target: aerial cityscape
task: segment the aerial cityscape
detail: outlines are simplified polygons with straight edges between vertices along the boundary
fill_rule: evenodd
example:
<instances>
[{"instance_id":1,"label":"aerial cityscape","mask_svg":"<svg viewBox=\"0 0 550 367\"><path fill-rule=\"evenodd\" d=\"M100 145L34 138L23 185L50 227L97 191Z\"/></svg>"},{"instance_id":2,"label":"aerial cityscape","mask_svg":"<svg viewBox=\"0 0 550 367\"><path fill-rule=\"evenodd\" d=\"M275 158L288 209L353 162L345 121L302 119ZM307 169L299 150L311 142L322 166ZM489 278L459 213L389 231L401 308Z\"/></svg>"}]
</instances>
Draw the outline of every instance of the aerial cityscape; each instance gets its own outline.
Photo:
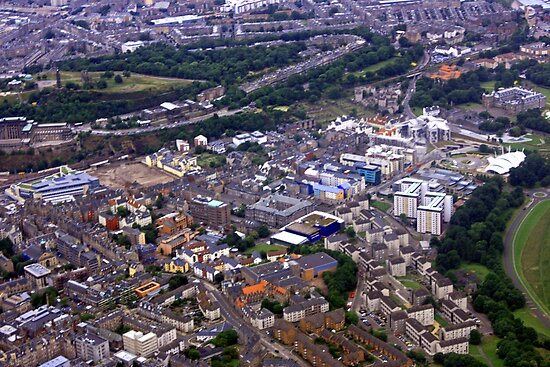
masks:
<instances>
[{"instance_id":1,"label":"aerial cityscape","mask_svg":"<svg viewBox=\"0 0 550 367\"><path fill-rule=\"evenodd\" d=\"M550 367L550 1L544 0L119 0L0 0L0 367L414 367Z\"/></svg>"}]
</instances>

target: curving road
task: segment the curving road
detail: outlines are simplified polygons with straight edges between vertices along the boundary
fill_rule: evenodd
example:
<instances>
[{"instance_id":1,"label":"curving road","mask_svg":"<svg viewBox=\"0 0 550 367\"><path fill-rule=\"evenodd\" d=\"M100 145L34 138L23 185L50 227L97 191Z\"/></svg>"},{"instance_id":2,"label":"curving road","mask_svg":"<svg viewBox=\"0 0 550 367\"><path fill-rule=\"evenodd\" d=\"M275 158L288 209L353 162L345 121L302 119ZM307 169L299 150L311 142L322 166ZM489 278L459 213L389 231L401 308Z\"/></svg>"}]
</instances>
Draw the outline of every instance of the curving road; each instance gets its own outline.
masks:
<instances>
[{"instance_id":1,"label":"curving road","mask_svg":"<svg viewBox=\"0 0 550 367\"><path fill-rule=\"evenodd\" d=\"M545 312L541 310L537 303L538 302L525 285L514 266L514 261L515 257L514 250L514 243L518 229L521 225L526 217L540 201L547 199L550 194L550 189L541 189L525 191L533 202L524 206L525 209L520 211L518 215L514 219L510 226L507 230L504 242L504 260L505 272L512 280L515 286L522 291L526 300L526 307L528 307L530 311L546 328L550 329L550 318ZM548 197L539 197L532 195L536 192L545 192Z\"/></svg>"}]
</instances>

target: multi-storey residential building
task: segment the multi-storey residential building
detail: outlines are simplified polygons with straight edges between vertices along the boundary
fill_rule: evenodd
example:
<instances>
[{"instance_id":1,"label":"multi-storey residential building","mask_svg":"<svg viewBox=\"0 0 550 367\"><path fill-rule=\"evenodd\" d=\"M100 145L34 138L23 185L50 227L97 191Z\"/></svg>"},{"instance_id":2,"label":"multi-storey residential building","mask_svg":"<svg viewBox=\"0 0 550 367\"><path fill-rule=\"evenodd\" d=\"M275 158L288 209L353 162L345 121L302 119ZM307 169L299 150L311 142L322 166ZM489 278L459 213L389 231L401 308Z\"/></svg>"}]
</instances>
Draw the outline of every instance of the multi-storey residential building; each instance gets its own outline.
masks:
<instances>
[{"instance_id":1,"label":"multi-storey residential building","mask_svg":"<svg viewBox=\"0 0 550 367\"><path fill-rule=\"evenodd\" d=\"M283 317L285 321L293 322L297 322L307 316L313 315L319 313L323 313L328 312L329 308L329 303L323 298L312 298L303 302L288 306L283 309Z\"/></svg>"},{"instance_id":2,"label":"multi-storey residential building","mask_svg":"<svg viewBox=\"0 0 550 367\"><path fill-rule=\"evenodd\" d=\"M78 336L75 341L76 345L76 350L77 356L81 358L86 361L92 361L96 364L99 364L105 360L109 358L110 354L109 347L109 342L105 339L97 335L90 333L86 333L88 334Z\"/></svg>"},{"instance_id":3,"label":"multi-storey residential building","mask_svg":"<svg viewBox=\"0 0 550 367\"><path fill-rule=\"evenodd\" d=\"M444 327L439 330L439 338L442 340L451 340L460 338L464 338L468 339L472 330L477 329L476 322L472 320L464 322L458 323Z\"/></svg>"},{"instance_id":4,"label":"multi-storey residential building","mask_svg":"<svg viewBox=\"0 0 550 367\"><path fill-rule=\"evenodd\" d=\"M189 203L189 210L194 219L198 222L202 222L214 227L224 227L230 223L230 207L227 203L209 198L199 196L192 199Z\"/></svg>"},{"instance_id":5,"label":"multi-storey residential building","mask_svg":"<svg viewBox=\"0 0 550 367\"><path fill-rule=\"evenodd\" d=\"M417 320L424 326L428 326L434 324L434 307L430 304L425 304L427 305L414 306L406 310L409 318L413 318Z\"/></svg>"},{"instance_id":6,"label":"multi-storey residential building","mask_svg":"<svg viewBox=\"0 0 550 367\"><path fill-rule=\"evenodd\" d=\"M429 185L426 181L410 178L405 178L394 183L394 215L398 216L403 214L409 218L416 218L417 222L417 231L421 233L430 233L434 235L440 235L442 231L442 226L443 222L449 222L453 212L453 200L451 195L447 195L443 193L429 191Z\"/></svg>"},{"instance_id":7,"label":"multi-storey residential building","mask_svg":"<svg viewBox=\"0 0 550 367\"><path fill-rule=\"evenodd\" d=\"M261 330L265 329L270 328L274 325L275 319L274 314L267 309L263 308L253 313L250 316L250 320L253 326Z\"/></svg>"},{"instance_id":8,"label":"multi-storey residential building","mask_svg":"<svg viewBox=\"0 0 550 367\"><path fill-rule=\"evenodd\" d=\"M458 339L447 340L443 340L439 342L436 348L436 352L446 354L446 353L467 354L469 353L469 342L467 338L456 338Z\"/></svg>"}]
</instances>

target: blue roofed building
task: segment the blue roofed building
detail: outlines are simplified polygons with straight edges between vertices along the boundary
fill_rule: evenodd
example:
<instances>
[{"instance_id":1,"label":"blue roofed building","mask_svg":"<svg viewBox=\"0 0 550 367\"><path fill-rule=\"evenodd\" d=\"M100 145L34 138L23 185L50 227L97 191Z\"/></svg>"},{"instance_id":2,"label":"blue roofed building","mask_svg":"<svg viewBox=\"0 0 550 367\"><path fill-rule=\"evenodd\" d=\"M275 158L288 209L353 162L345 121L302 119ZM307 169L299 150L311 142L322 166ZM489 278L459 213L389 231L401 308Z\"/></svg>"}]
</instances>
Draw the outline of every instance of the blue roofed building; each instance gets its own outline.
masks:
<instances>
[{"instance_id":1,"label":"blue roofed building","mask_svg":"<svg viewBox=\"0 0 550 367\"><path fill-rule=\"evenodd\" d=\"M60 166L58 172L49 176L29 182L21 182L13 185L7 190L7 194L20 201L28 199L41 200L54 203L73 201L75 196L84 195L100 187L99 179L88 174L89 173L74 170L66 166Z\"/></svg>"}]
</instances>

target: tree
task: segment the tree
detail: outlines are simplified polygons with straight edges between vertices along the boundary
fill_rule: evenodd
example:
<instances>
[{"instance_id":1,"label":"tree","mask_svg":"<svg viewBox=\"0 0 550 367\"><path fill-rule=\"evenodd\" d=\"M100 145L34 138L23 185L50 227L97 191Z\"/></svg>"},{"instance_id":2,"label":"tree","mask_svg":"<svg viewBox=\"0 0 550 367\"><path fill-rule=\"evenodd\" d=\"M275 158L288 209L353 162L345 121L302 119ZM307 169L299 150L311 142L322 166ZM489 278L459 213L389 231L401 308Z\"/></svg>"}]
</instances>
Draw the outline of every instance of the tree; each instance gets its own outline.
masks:
<instances>
[{"instance_id":1,"label":"tree","mask_svg":"<svg viewBox=\"0 0 550 367\"><path fill-rule=\"evenodd\" d=\"M164 197L162 193L161 194L160 192L155 201L155 205L158 209L162 209L164 201Z\"/></svg>"},{"instance_id":2,"label":"tree","mask_svg":"<svg viewBox=\"0 0 550 367\"><path fill-rule=\"evenodd\" d=\"M122 79L121 75L117 74L114 78L115 83L119 84L123 83L123 79Z\"/></svg>"},{"instance_id":3,"label":"tree","mask_svg":"<svg viewBox=\"0 0 550 367\"><path fill-rule=\"evenodd\" d=\"M359 317L355 311L349 311L345 313L345 323L348 325L356 325L359 321Z\"/></svg>"},{"instance_id":4,"label":"tree","mask_svg":"<svg viewBox=\"0 0 550 367\"><path fill-rule=\"evenodd\" d=\"M262 238L266 238L270 236L270 231L268 226L264 224L260 226L257 231L259 237Z\"/></svg>"},{"instance_id":5,"label":"tree","mask_svg":"<svg viewBox=\"0 0 550 367\"><path fill-rule=\"evenodd\" d=\"M356 237L356 233L354 228L352 227L354 226L348 226L347 228L346 226L345 232L348 237L348 238L352 239Z\"/></svg>"},{"instance_id":6,"label":"tree","mask_svg":"<svg viewBox=\"0 0 550 367\"><path fill-rule=\"evenodd\" d=\"M188 284L188 277L182 274L177 274L170 278L169 283L169 290L174 290L180 287L181 286Z\"/></svg>"},{"instance_id":7,"label":"tree","mask_svg":"<svg viewBox=\"0 0 550 367\"><path fill-rule=\"evenodd\" d=\"M470 334L469 340L470 344L475 345L480 345L481 343L481 339L482 337L480 332L476 329L475 329L471 331Z\"/></svg>"},{"instance_id":8,"label":"tree","mask_svg":"<svg viewBox=\"0 0 550 367\"><path fill-rule=\"evenodd\" d=\"M224 279L224 274L220 272L218 273L214 276L214 282L218 284L220 284Z\"/></svg>"},{"instance_id":9,"label":"tree","mask_svg":"<svg viewBox=\"0 0 550 367\"><path fill-rule=\"evenodd\" d=\"M217 347L225 347L223 348L237 344L239 338L237 332L234 330L228 330L220 333L213 339L212 339L211 343Z\"/></svg>"},{"instance_id":10,"label":"tree","mask_svg":"<svg viewBox=\"0 0 550 367\"><path fill-rule=\"evenodd\" d=\"M200 353L195 347L191 347L185 350L184 349L183 355L184 353L185 357L191 360L198 360L200 357Z\"/></svg>"}]
</instances>

